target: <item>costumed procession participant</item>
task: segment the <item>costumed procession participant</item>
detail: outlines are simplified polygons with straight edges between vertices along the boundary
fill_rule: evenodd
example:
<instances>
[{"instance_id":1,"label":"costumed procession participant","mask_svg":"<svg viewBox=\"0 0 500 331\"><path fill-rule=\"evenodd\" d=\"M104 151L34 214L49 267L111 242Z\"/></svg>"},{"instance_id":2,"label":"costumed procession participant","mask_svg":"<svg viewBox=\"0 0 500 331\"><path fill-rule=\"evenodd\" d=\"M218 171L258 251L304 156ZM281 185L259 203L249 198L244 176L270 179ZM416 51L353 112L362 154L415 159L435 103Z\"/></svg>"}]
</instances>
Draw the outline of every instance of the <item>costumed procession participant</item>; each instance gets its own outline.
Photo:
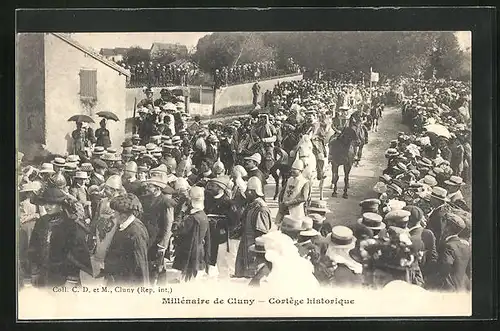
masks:
<instances>
[{"instance_id":1,"label":"costumed procession participant","mask_svg":"<svg viewBox=\"0 0 500 331\"><path fill-rule=\"evenodd\" d=\"M305 203L309 200L310 192L310 183L302 174L304 168L304 164L300 159L296 159L292 165L291 172L291 176L287 181L285 186L281 191L279 199L280 202L278 214L275 221L278 226L280 225L283 219L283 216L289 214L296 218L301 218L305 216Z\"/></svg>"},{"instance_id":2,"label":"costumed procession participant","mask_svg":"<svg viewBox=\"0 0 500 331\"><path fill-rule=\"evenodd\" d=\"M119 284L133 285L134 284L147 286L150 285L147 255L149 238L147 230L145 226L140 220L143 210L139 200L134 194L128 194L115 197L110 201L110 207L114 212L114 218L118 227L114 234L105 257L104 268L104 274L108 284L112 285Z\"/></svg>"},{"instance_id":3,"label":"costumed procession participant","mask_svg":"<svg viewBox=\"0 0 500 331\"><path fill-rule=\"evenodd\" d=\"M98 202L96 206L94 215L91 224L92 233L94 236L94 242L93 253L91 257L93 268L93 275L97 278L105 267L105 259L107 252L117 228L117 221L114 216L114 211L110 206L110 201L124 193L121 178L117 175L113 175L108 178L104 184L100 187L91 186L89 189L89 193L95 196Z\"/></svg>"},{"instance_id":4,"label":"costumed procession participant","mask_svg":"<svg viewBox=\"0 0 500 331\"><path fill-rule=\"evenodd\" d=\"M210 222L211 245L209 275L217 275L219 267L227 267L232 268L234 261L226 261L232 259L226 255L230 252L229 243L229 228L234 226L235 217L229 194L229 187L230 181L227 176L222 176L209 179L206 185L205 192L205 211L208 215ZM227 253L221 253L222 258L219 258L219 251ZM224 244L224 249L220 247Z\"/></svg>"},{"instance_id":5,"label":"costumed procession participant","mask_svg":"<svg viewBox=\"0 0 500 331\"><path fill-rule=\"evenodd\" d=\"M210 253L211 249L209 221L207 216L204 211L204 198L205 196L204 189L200 187L193 187L190 191L190 199L191 209L189 213L179 226L177 230L176 247L175 257L172 267L181 272L182 280L189 281L194 278L196 278L208 273L208 268L210 261Z\"/></svg>"},{"instance_id":6,"label":"costumed procession participant","mask_svg":"<svg viewBox=\"0 0 500 331\"><path fill-rule=\"evenodd\" d=\"M255 238L259 237L267 233L271 230L272 222L271 212L267 204L263 199L264 195L262 189L262 185L258 177L251 177L248 181L245 196L248 203L241 217L241 237L236 257L235 266L235 277L240 277L251 278L255 276L257 264L254 252L250 250L250 247L255 244Z\"/></svg>"},{"instance_id":7,"label":"costumed procession participant","mask_svg":"<svg viewBox=\"0 0 500 331\"><path fill-rule=\"evenodd\" d=\"M260 181L262 185L262 192L264 192L264 187L267 181L262 171L258 168L261 163L262 159L261 155L257 153L253 154L244 158L244 165L245 169L247 172L247 179L253 177L257 177Z\"/></svg>"},{"instance_id":8,"label":"costumed procession participant","mask_svg":"<svg viewBox=\"0 0 500 331\"><path fill-rule=\"evenodd\" d=\"M168 186L165 176L161 171L155 171L149 179L145 180L146 188L146 194L140 197L141 202L144 211L143 216L143 222L147 229L149 237L148 250L148 255L150 278L152 282L157 281L160 274L164 275L163 262L164 264L164 255L169 244L173 222L173 210L176 201L161 192Z\"/></svg>"},{"instance_id":9,"label":"costumed procession participant","mask_svg":"<svg viewBox=\"0 0 500 331\"><path fill-rule=\"evenodd\" d=\"M35 222L53 212L45 203L35 204L36 197L55 188L64 194L71 207L68 218L77 225L75 235L87 248L90 261L88 269L81 245L75 251L80 282L88 285L105 281L157 284L165 278L172 262L184 281L206 275L223 279L232 275L250 280L250 285L273 286L282 279L298 273L307 286L295 279L276 285L301 287L364 285L378 289L399 280L428 289L467 289L466 283L470 282L470 267L463 268L471 235L470 203L467 184L470 179L470 124L463 115L465 105L441 87L449 86L452 91L467 94L471 87L462 82L401 79L405 97L401 103L403 119L412 132L401 132L390 142L386 153L387 165L374 188L360 204L361 210L353 210L349 226L351 232L337 226L326 201L312 199L311 186L314 180L324 180L324 158L333 156L332 147L327 154L325 144L336 140L341 131L353 148L360 139L360 148L367 142L363 127L381 116L381 108L390 103L390 97L397 84L381 84L371 90L340 75L336 78L282 82L267 92L267 109L256 105L251 115L242 116L228 123L212 122L204 126L197 115L193 124L187 125L183 107L165 92L153 103L152 89L145 90L147 97L139 103L136 131L121 144L121 155L113 148L103 121L94 138L87 123L78 124L73 137L79 151L72 146L66 155L41 161L39 167L18 158L21 199L20 227L22 274L31 275L27 242ZM279 211L274 221L264 196L268 174L275 179ZM110 205L114 199L124 199L137 206L134 196L138 198L144 212ZM450 213L458 217L455 221L463 229L457 233L447 220ZM362 115L377 105L378 113L364 122ZM146 266L141 251L144 247L130 244L147 240ZM237 73L227 70L228 80L236 79ZM374 97L370 104L368 96L373 89ZM273 231L274 222L280 226L280 231ZM129 258L119 252L123 248ZM78 272L72 269L71 278Z\"/></svg>"}]
</instances>

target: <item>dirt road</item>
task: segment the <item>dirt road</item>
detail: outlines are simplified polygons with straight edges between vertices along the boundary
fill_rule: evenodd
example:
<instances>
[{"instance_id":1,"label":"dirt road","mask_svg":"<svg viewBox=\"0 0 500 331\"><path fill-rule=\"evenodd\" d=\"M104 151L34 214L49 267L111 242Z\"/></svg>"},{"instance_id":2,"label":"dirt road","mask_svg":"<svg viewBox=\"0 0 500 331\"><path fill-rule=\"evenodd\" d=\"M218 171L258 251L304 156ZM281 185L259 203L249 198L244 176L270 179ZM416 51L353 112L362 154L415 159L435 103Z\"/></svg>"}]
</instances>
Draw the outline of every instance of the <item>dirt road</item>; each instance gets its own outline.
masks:
<instances>
[{"instance_id":1,"label":"dirt road","mask_svg":"<svg viewBox=\"0 0 500 331\"><path fill-rule=\"evenodd\" d=\"M330 165L326 166L327 179L325 180L324 197L327 201L329 208L332 212L326 216L328 220L332 225L346 225L356 221L360 210L359 202L367 198L374 197L375 194L372 189L387 164L384 154L389 145L390 140L395 139L399 131L406 131L407 127L401 123L401 114L398 107L390 107L385 109L377 132L369 132L369 142L364 148L362 158L358 167L353 167L350 176L350 180L349 199L342 198L342 192L344 185L343 168L339 168L340 174L340 178L338 184L338 197L335 198L331 197L331 174ZM274 181L270 177L270 182L265 188L267 197L272 197L274 192ZM314 180L313 186L312 199L319 199L319 188L318 181ZM267 201L271 208L273 215L277 213L278 203L268 198Z\"/></svg>"}]
</instances>

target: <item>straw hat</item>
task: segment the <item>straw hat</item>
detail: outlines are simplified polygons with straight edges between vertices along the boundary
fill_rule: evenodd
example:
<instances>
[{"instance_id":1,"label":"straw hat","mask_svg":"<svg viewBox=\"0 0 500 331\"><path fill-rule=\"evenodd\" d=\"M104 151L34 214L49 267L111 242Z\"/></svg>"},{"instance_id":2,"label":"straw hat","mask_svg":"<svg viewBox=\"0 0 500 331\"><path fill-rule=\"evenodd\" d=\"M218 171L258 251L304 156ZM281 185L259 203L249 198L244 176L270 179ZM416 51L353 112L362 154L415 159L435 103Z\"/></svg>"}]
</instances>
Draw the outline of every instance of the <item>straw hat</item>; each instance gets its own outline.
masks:
<instances>
[{"instance_id":1,"label":"straw hat","mask_svg":"<svg viewBox=\"0 0 500 331\"><path fill-rule=\"evenodd\" d=\"M20 192L36 192L43 188L42 187L41 183L38 181L29 181L31 182L24 183L21 187L19 191Z\"/></svg>"},{"instance_id":2,"label":"straw hat","mask_svg":"<svg viewBox=\"0 0 500 331\"><path fill-rule=\"evenodd\" d=\"M340 248L351 249L355 247L356 240L351 229L347 227L343 226L334 226L331 231L331 233L327 235L326 239L329 240L329 246L336 248Z\"/></svg>"},{"instance_id":3,"label":"straw hat","mask_svg":"<svg viewBox=\"0 0 500 331\"><path fill-rule=\"evenodd\" d=\"M383 218L379 215L375 213L369 212L365 213L363 213L362 218L358 219L356 223L363 225L368 228L374 230L380 230L384 229L386 225L382 222Z\"/></svg>"},{"instance_id":4,"label":"straw hat","mask_svg":"<svg viewBox=\"0 0 500 331\"><path fill-rule=\"evenodd\" d=\"M52 163L43 163L39 172L40 173L48 173L52 174L55 173Z\"/></svg>"},{"instance_id":5,"label":"straw hat","mask_svg":"<svg viewBox=\"0 0 500 331\"><path fill-rule=\"evenodd\" d=\"M69 163L78 163L80 161L80 157L77 155L69 155L68 157L67 155L66 162Z\"/></svg>"},{"instance_id":6,"label":"straw hat","mask_svg":"<svg viewBox=\"0 0 500 331\"><path fill-rule=\"evenodd\" d=\"M285 215L282 222L281 226L281 230L284 231L299 232L307 230L308 229L304 227L303 221L305 221L301 218L295 218L290 215Z\"/></svg>"},{"instance_id":7,"label":"straw hat","mask_svg":"<svg viewBox=\"0 0 500 331\"><path fill-rule=\"evenodd\" d=\"M311 237L314 237L320 234L318 231L313 228L314 220L310 217L306 217L303 219L302 228L303 228L307 229L302 231L299 233L301 236Z\"/></svg>"},{"instance_id":8,"label":"straw hat","mask_svg":"<svg viewBox=\"0 0 500 331\"><path fill-rule=\"evenodd\" d=\"M51 162L54 166L63 167L66 165L66 160L63 158L57 157L52 161Z\"/></svg>"},{"instance_id":9,"label":"straw hat","mask_svg":"<svg viewBox=\"0 0 500 331\"><path fill-rule=\"evenodd\" d=\"M307 209L308 212L313 212L328 213L332 211L328 208L327 202L323 200L312 200L310 203L308 208Z\"/></svg>"},{"instance_id":10,"label":"straw hat","mask_svg":"<svg viewBox=\"0 0 500 331\"><path fill-rule=\"evenodd\" d=\"M443 183L449 186L460 186L465 185L462 178L458 176L452 176Z\"/></svg>"},{"instance_id":11,"label":"straw hat","mask_svg":"<svg viewBox=\"0 0 500 331\"><path fill-rule=\"evenodd\" d=\"M94 155L103 155L105 152L105 150L103 146L97 146L95 147L94 148L94 149L92 153Z\"/></svg>"},{"instance_id":12,"label":"straw hat","mask_svg":"<svg viewBox=\"0 0 500 331\"><path fill-rule=\"evenodd\" d=\"M313 224L323 224L326 219L326 217L317 213L313 213L306 215L313 220Z\"/></svg>"},{"instance_id":13,"label":"straw hat","mask_svg":"<svg viewBox=\"0 0 500 331\"><path fill-rule=\"evenodd\" d=\"M449 201L448 197L447 199L448 192L446 189L436 186L432 188L432 193L431 191L430 197L436 198L436 199L444 201Z\"/></svg>"},{"instance_id":14,"label":"straw hat","mask_svg":"<svg viewBox=\"0 0 500 331\"><path fill-rule=\"evenodd\" d=\"M83 171L76 171L74 177L74 178L81 179L87 179L89 178L87 172Z\"/></svg>"}]
</instances>

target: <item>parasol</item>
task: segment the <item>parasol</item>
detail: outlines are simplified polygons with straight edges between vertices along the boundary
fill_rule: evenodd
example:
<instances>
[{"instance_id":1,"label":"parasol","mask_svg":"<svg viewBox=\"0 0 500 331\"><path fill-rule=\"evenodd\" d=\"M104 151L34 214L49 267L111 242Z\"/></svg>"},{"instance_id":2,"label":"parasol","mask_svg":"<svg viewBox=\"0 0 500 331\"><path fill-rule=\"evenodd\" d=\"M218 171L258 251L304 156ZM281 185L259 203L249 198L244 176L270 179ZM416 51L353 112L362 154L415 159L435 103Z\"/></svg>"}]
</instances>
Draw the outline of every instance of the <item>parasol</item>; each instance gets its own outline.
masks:
<instances>
[{"instance_id":1,"label":"parasol","mask_svg":"<svg viewBox=\"0 0 500 331\"><path fill-rule=\"evenodd\" d=\"M428 131L427 132L433 133L439 136L444 136L442 137L450 138L450 133L448 129L444 126L439 124L432 124L428 125L424 128Z\"/></svg>"},{"instance_id":2,"label":"parasol","mask_svg":"<svg viewBox=\"0 0 500 331\"><path fill-rule=\"evenodd\" d=\"M109 120L119 121L119 118L114 113L107 111L103 111L95 113L100 117L102 117Z\"/></svg>"},{"instance_id":3,"label":"parasol","mask_svg":"<svg viewBox=\"0 0 500 331\"><path fill-rule=\"evenodd\" d=\"M68 121L83 122L95 123L93 119L90 116L86 115L72 115L68 120Z\"/></svg>"}]
</instances>

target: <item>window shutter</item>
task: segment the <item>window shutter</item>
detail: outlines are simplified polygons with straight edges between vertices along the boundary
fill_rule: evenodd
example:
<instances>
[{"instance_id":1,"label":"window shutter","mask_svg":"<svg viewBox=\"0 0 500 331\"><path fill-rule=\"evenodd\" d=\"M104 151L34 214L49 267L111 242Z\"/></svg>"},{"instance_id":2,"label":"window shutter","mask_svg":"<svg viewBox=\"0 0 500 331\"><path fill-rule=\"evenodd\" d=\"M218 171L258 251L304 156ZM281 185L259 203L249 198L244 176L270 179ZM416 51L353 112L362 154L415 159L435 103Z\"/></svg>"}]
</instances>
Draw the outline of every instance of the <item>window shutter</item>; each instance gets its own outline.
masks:
<instances>
[{"instance_id":1,"label":"window shutter","mask_svg":"<svg viewBox=\"0 0 500 331\"><path fill-rule=\"evenodd\" d=\"M97 99L97 69L80 69L80 95L82 99Z\"/></svg>"}]
</instances>

